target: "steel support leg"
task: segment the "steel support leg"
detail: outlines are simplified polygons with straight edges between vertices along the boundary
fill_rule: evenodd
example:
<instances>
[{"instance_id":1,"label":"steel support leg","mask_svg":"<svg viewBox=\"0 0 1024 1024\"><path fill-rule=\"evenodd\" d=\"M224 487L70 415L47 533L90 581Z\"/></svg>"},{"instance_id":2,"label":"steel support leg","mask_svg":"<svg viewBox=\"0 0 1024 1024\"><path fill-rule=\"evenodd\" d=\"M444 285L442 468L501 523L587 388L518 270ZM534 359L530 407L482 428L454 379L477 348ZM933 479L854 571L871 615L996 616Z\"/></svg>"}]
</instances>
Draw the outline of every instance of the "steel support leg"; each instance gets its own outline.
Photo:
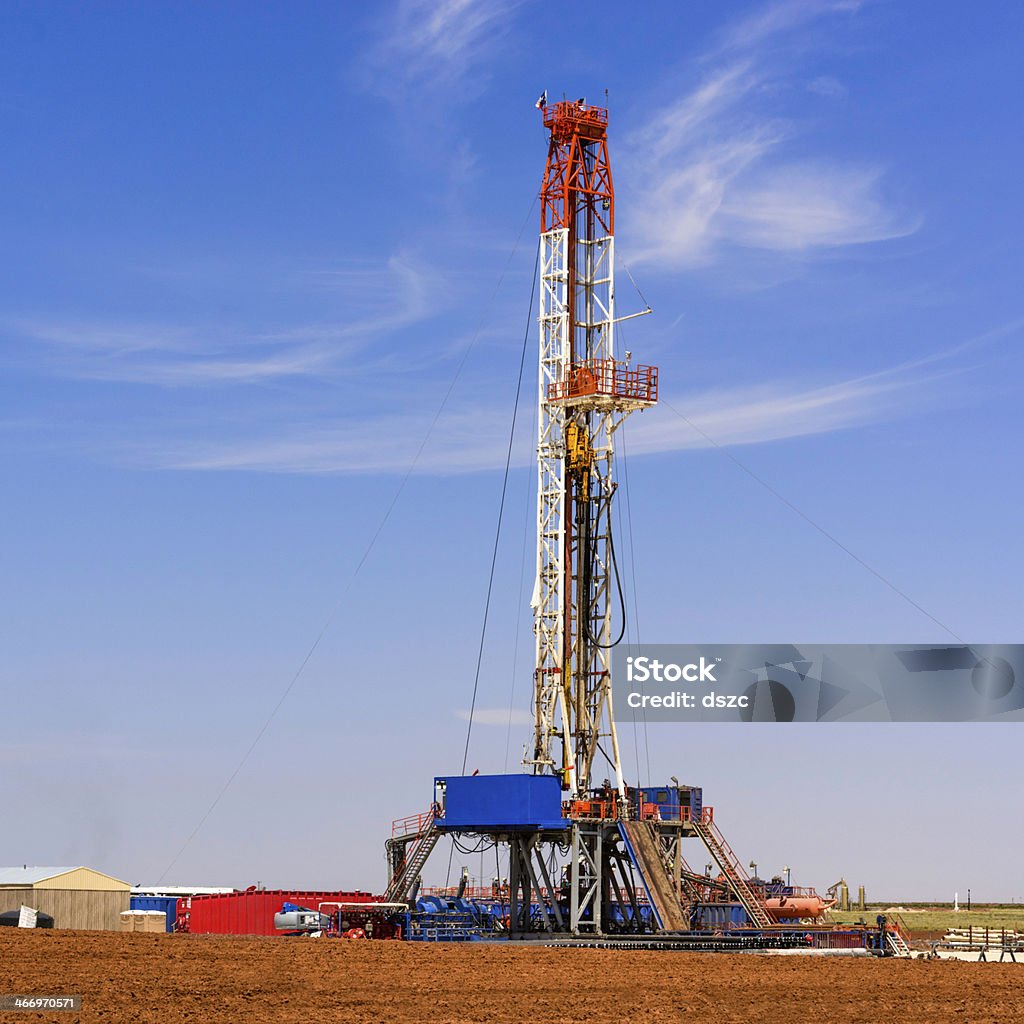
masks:
<instances>
[{"instance_id":1,"label":"steel support leg","mask_svg":"<svg viewBox=\"0 0 1024 1024\"><path fill-rule=\"evenodd\" d=\"M600 827L589 829L575 823L572 827L570 873L571 894L570 899L570 932L575 935L583 933L601 934L602 898L603 879L602 875L603 853L602 831Z\"/></svg>"}]
</instances>

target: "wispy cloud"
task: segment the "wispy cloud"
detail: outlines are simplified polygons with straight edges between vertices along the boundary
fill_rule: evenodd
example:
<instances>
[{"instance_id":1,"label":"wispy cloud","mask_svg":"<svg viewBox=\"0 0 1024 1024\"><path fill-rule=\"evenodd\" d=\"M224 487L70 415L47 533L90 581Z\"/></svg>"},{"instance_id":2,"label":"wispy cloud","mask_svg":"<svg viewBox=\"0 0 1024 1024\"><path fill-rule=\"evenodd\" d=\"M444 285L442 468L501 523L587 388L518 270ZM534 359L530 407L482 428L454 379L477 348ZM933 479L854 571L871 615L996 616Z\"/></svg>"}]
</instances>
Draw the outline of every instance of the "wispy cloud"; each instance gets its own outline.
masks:
<instances>
[{"instance_id":1,"label":"wispy cloud","mask_svg":"<svg viewBox=\"0 0 1024 1024\"><path fill-rule=\"evenodd\" d=\"M434 423L432 413L371 414L326 422L288 425L268 435L240 440L212 439L133 443L121 451L129 464L188 470L230 470L314 474L405 472L428 434L430 439L414 466L419 473L470 473L500 465L507 442L507 424L496 423L493 411L482 407L453 410Z\"/></svg>"},{"instance_id":2,"label":"wispy cloud","mask_svg":"<svg viewBox=\"0 0 1024 1024\"><path fill-rule=\"evenodd\" d=\"M232 324L185 328L174 325L112 320L60 320L29 316L12 319L5 325L10 333L34 343L48 373L76 378L178 387L260 383L276 379L322 375L370 343L423 320L436 312L441 291L436 273L408 256L396 256L379 266L352 266L315 272L322 288L333 290L351 314L345 319L247 329ZM34 362L23 350L20 359Z\"/></svg>"},{"instance_id":3,"label":"wispy cloud","mask_svg":"<svg viewBox=\"0 0 1024 1024\"><path fill-rule=\"evenodd\" d=\"M776 0L735 21L723 31L720 43L711 53L719 53L731 50L749 50L765 46L784 35L813 22L824 15L857 12L863 5L861 0Z\"/></svg>"},{"instance_id":4,"label":"wispy cloud","mask_svg":"<svg viewBox=\"0 0 1024 1024\"><path fill-rule=\"evenodd\" d=\"M446 414L434 423L431 414L372 416L304 427L294 426L262 439L161 442L150 445L134 443L122 453L130 463L172 469L324 474L405 472L427 438L414 469L417 473L454 474L496 469L504 462L508 423L496 421L491 408L463 407ZM629 426L629 451L634 455L690 450L721 445L744 445L824 434L914 413L933 397L933 382L961 370L939 364L952 354L945 354L873 374L824 383L781 381L667 396L667 401ZM517 466L529 466L535 454L527 431L523 429L513 457ZM697 425L699 431L675 414L675 410Z\"/></svg>"},{"instance_id":5,"label":"wispy cloud","mask_svg":"<svg viewBox=\"0 0 1024 1024\"><path fill-rule=\"evenodd\" d=\"M390 13L383 18L375 44L368 49L361 69L367 89L396 100L412 86L436 89L450 89L464 83L469 73L480 66L494 51L505 33L510 16L519 4L489 0L400 0Z\"/></svg>"},{"instance_id":6,"label":"wispy cloud","mask_svg":"<svg viewBox=\"0 0 1024 1024\"><path fill-rule=\"evenodd\" d=\"M770 4L725 32L722 41L704 56L702 79L689 91L663 106L635 133L625 152L643 155L625 162L623 177L629 197L632 260L670 267L689 267L712 263L730 246L797 254L894 238L914 232L919 220L885 200L883 168L875 162L792 155L792 143L802 134L793 118L778 108L776 97L793 95L789 86L797 73L791 62L774 59L774 45L798 28L808 29L823 16L856 11L858 3L800 1ZM835 95L842 88L835 79L820 75L816 91Z\"/></svg>"},{"instance_id":7,"label":"wispy cloud","mask_svg":"<svg viewBox=\"0 0 1024 1024\"><path fill-rule=\"evenodd\" d=\"M487 726L530 725L533 720L529 713L518 709L500 708L483 709L478 708L472 713L473 724ZM464 721L469 721L470 713L468 709L459 709L456 713L457 717Z\"/></svg>"},{"instance_id":8,"label":"wispy cloud","mask_svg":"<svg viewBox=\"0 0 1024 1024\"><path fill-rule=\"evenodd\" d=\"M934 371L924 374L914 367L897 369L823 385L768 384L732 389L715 390L671 398L664 406L631 426L629 445L631 454L762 443L830 433L881 421L920 410L926 384L960 370Z\"/></svg>"},{"instance_id":9,"label":"wispy cloud","mask_svg":"<svg viewBox=\"0 0 1024 1024\"><path fill-rule=\"evenodd\" d=\"M724 233L742 245L786 251L869 242L904 233L879 195L880 170L876 168L851 168L813 163L797 164L765 170L758 180L724 198L719 210Z\"/></svg>"}]
</instances>

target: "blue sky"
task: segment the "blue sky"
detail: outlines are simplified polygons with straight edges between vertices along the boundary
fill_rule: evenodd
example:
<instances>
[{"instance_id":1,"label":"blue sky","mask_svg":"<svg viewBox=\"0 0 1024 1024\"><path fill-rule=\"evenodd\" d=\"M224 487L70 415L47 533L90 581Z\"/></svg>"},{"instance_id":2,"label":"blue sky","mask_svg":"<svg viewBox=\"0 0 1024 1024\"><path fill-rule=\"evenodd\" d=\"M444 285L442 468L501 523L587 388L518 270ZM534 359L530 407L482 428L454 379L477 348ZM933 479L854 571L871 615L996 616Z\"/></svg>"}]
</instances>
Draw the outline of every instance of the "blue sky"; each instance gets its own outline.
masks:
<instances>
[{"instance_id":1,"label":"blue sky","mask_svg":"<svg viewBox=\"0 0 1024 1024\"><path fill-rule=\"evenodd\" d=\"M545 137L533 102L540 91L610 102L621 310L643 306L620 268L627 264L655 315L623 325L626 348L661 367L662 395L704 433L662 407L625 428L636 616L630 637L659 642L945 642L951 637L772 496L705 439L712 438L961 637L981 644L1019 641L1022 359L1021 39L1024 11L1000 4L971 19L954 3L834 2L602 5L576 36L540 3L402 2L358 5L6 4L0 12L0 224L0 417L4 734L0 805L26 828L0 842L0 863L87 863L138 882L159 878L256 737L324 625L323 640L215 810L166 876L168 882L379 887L389 820L428 804L431 776L459 770L534 254ZM843 875L882 898L1019 897L1020 780L979 760L1016 747L1016 726L657 726L625 739L627 771L700 783L740 856L822 886ZM517 769L529 700L533 408L526 404L518 428L469 763L485 772ZM968 811L988 836L984 853L949 818ZM357 579L352 575L410 466L412 470Z\"/></svg>"}]
</instances>

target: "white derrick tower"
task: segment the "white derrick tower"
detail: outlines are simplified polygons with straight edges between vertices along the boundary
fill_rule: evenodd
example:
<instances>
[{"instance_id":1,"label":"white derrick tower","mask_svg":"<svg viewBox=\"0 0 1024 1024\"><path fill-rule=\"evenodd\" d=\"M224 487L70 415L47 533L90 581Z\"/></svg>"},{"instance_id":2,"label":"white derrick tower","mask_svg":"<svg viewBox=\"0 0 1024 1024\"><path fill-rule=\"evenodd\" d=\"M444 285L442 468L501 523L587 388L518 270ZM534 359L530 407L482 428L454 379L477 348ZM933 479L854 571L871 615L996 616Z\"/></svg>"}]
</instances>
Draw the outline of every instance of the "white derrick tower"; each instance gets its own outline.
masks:
<instances>
[{"instance_id":1,"label":"white derrick tower","mask_svg":"<svg viewBox=\"0 0 1024 1024\"><path fill-rule=\"evenodd\" d=\"M551 137L541 198L537 573L532 601L536 647L533 751L524 761L537 773L555 773L572 801L586 796L593 784L592 769L599 754L610 764L610 778L624 807L625 789L611 700L610 654L624 614L614 548L612 509L616 487L613 474L614 432L629 413L657 401L657 369L649 366L630 367L614 353L614 194L607 145L607 111L578 101L544 106L544 123Z\"/></svg>"}]
</instances>

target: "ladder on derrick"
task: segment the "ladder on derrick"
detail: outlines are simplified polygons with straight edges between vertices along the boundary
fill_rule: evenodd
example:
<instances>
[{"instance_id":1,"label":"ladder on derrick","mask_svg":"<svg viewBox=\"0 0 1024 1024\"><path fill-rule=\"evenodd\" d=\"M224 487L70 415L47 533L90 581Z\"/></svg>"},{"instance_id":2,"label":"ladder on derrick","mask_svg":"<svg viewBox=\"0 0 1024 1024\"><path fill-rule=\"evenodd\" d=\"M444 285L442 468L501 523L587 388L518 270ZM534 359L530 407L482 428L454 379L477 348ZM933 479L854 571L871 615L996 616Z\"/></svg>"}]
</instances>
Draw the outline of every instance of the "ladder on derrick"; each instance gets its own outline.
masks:
<instances>
[{"instance_id":1,"label":"ladder on derrick","mask_svg":"<svg viewBox=\"0 0 1024 1024\"><path fill-rule=\"evenodd\" d=\"M424 867L440 836L432 815L419 816L419 830L407 836L406 856L394 872L383 898L384 903L403 903L407 901Z\"/></svg>"},{"instance_id":2,"label":"ladder on derrick","mask_svg":"<svg viewBox=\"0 0 1024 1024\"><path fill-rule=\"evenodd\" d=\"M757 896L751 887L738 859L712 818L709 816L699 821L693 820L694 829L702 840L725 877L730 888L754 925L763 928L770 927L773 923L767 912L764 904Z\"/></svg>"}]
</instances>

